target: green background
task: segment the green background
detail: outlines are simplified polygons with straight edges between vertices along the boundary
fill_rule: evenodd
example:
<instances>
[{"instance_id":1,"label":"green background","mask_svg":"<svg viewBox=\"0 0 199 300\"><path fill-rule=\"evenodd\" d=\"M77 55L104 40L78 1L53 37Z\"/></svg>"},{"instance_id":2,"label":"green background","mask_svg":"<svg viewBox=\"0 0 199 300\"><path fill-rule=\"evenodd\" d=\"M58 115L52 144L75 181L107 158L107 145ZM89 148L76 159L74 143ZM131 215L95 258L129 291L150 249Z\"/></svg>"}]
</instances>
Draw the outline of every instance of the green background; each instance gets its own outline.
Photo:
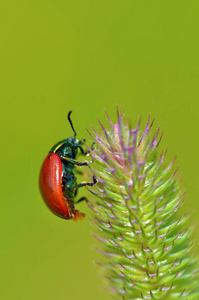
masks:
<instances>
[{"instance_id":1,"label":"green background","mask_svg":"<svg viewBox=\"0 0 199 300\"><path fill-rule=\"evenodd\" d=\"M58 141L73 134L66 118L69 109L73 111L72 118L79 138L90 139L84 127L90 128L91 124L97 127L97 117L106 125L105 108L115 123L116 119L116 104L120 105L127 118L135 126L140 115L144 126L150 112L155 119L154 129L161 125L164 134L161 148L169 148L168 161L177 155L184 186L188 192L185 209L193 209L192 221L196 220L199 213L198 176L198 165L199 141L198 137L199 119L199 34L198 1L135 1L131 0L93 1L44 0L20 1L7 0L0 3L0 102L1 146L0 150L1 214L0 234L1 238L0 257L1 274L0 283L0 299L39 300L65 299L70 300L82 299L107 300L112 298L101 288L102 281L98 268L93 262L96 258L95 244L91 234L92 230L87 217L84 221L75 223L57 218L46 209L38 190L38 175L41 164L48 151ZM89 210L83 202L79 209L89 214ZM85 194L86 189L82 188L79 197Z\"/></svg>"}]
</instances>

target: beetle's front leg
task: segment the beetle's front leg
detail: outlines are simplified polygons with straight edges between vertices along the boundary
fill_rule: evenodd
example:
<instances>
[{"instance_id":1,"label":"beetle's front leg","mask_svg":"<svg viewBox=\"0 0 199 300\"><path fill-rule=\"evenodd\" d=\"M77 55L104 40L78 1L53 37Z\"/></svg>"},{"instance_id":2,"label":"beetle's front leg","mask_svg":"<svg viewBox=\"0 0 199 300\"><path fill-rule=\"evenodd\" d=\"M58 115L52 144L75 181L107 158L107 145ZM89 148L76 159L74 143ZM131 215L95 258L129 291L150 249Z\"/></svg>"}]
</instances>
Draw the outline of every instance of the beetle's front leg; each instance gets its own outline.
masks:
<instances>
[{"instance_id":1,"label":"beetle's front leg","mask_svg":"<svg viewBox=\"0 0 199 300\"><path fill-rule=\"evenodd\" d=\"M96 143L92 143L91 148L91 150L86 151L82 148L83 147L79 145L78 148L80 149L81 153L81 154L87 156L85 155L91 154L89 153L95 149L94 147L93 149L93 145Z\"/></svg>"},{"instance_id":2,"label":"beetle's front leg","mask_svg":"<svg viewBox=\"0 0 199 300\"><path fill-rule=\"evenodd\" d=\"M65 157L60 157L60 158L62 161L71 163L78 166L87 166L92 163L94 162L92 161L88 162L84 161L86 162L80 162L74 159Z\"/></svg>"},{"instance_id":3,"label":"beetle's front leg","mask_svg":"<svg viewBox=\"0 0 199 300\"><path fill-rule=\"evenodd\" d=\"M80 144L78 147L80 150L82 155L86 156L87 154L87 150L86 152Z\"/></svg>"}]
</instances>

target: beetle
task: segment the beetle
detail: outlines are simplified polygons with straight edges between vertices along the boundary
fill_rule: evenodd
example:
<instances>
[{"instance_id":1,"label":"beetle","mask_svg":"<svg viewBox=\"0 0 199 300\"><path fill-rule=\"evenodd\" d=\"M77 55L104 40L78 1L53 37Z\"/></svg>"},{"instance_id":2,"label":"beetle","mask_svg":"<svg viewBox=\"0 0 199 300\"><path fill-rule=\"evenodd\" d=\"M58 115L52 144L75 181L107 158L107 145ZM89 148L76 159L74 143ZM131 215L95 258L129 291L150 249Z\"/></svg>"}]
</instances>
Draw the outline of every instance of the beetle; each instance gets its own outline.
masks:
<instances>
[{"instance_id":1,"label":"beetle","mask_svg":"<svg viewBox=\"0 0 199 300\"><path fill-rule=\"evenodd\" d=\"M72 112L71 110L68 114L68 120L74 133L74 136L63 140L54 145L48 154L43 163L40 171L39 180L39 185L41 194L44 201L52 213L63 219L76 221L80 219L81 221L86 215L75 209L75 204L74 200L77 194L78 188L88 185L89 186L93 186L97 181L95 176L93 176L93 182L88 182L84 181L78 184L74 171L76 166L88 166L90 162L80 162L76 160L77 153L79 149L82 155L88 154L84 150L82 146L85 141L84 139L80 140L76 138L76 132L73 126L70 116ZM81 197L76 203L86 199L85 197Z\"/></svg>"}]
</instances>

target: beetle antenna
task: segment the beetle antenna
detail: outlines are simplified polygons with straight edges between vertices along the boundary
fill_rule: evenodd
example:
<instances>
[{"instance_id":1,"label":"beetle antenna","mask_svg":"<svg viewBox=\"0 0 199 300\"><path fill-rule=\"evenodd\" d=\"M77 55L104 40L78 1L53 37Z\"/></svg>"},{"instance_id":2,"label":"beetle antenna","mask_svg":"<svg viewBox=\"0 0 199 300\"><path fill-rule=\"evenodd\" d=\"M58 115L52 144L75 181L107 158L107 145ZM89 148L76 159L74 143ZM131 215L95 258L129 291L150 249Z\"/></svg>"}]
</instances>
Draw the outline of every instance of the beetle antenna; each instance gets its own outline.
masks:
<instances>
[{"instance_id":1,"label":"beetle antenna","mask_svg":"<svg viewBox=\"0 0 199 300\"><path fill-rule=\"evenodd\" d=\"M68 120L74 133L74 137L76 137L76 131L75 130L71 119L70 116L72 112L73 111L69 111L68 116Z\"/></svg>"}]
</instances>

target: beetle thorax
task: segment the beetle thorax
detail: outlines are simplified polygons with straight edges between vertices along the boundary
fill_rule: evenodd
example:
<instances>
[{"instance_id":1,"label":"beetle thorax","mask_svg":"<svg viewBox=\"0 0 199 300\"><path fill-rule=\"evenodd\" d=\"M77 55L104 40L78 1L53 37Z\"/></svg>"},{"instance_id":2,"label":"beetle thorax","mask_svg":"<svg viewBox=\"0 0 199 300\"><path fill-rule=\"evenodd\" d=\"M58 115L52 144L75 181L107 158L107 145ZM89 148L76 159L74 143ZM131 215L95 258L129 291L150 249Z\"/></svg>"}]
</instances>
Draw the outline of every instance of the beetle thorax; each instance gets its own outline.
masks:
<instances>
[{"instance_id":1,"label":"beetle thorax","mask_svg":"<svg viewBox=\"0 0 199 300\"><path fill-rule=\"evenodd\" d=\"M81 144L81 141L78 139L74 137L71 137L57 143L50 151L51 152L53 152L57 154L61 157L66 157L70 158L75 159L77 155L79 145Z\"/></svg>"}]
</instances>

